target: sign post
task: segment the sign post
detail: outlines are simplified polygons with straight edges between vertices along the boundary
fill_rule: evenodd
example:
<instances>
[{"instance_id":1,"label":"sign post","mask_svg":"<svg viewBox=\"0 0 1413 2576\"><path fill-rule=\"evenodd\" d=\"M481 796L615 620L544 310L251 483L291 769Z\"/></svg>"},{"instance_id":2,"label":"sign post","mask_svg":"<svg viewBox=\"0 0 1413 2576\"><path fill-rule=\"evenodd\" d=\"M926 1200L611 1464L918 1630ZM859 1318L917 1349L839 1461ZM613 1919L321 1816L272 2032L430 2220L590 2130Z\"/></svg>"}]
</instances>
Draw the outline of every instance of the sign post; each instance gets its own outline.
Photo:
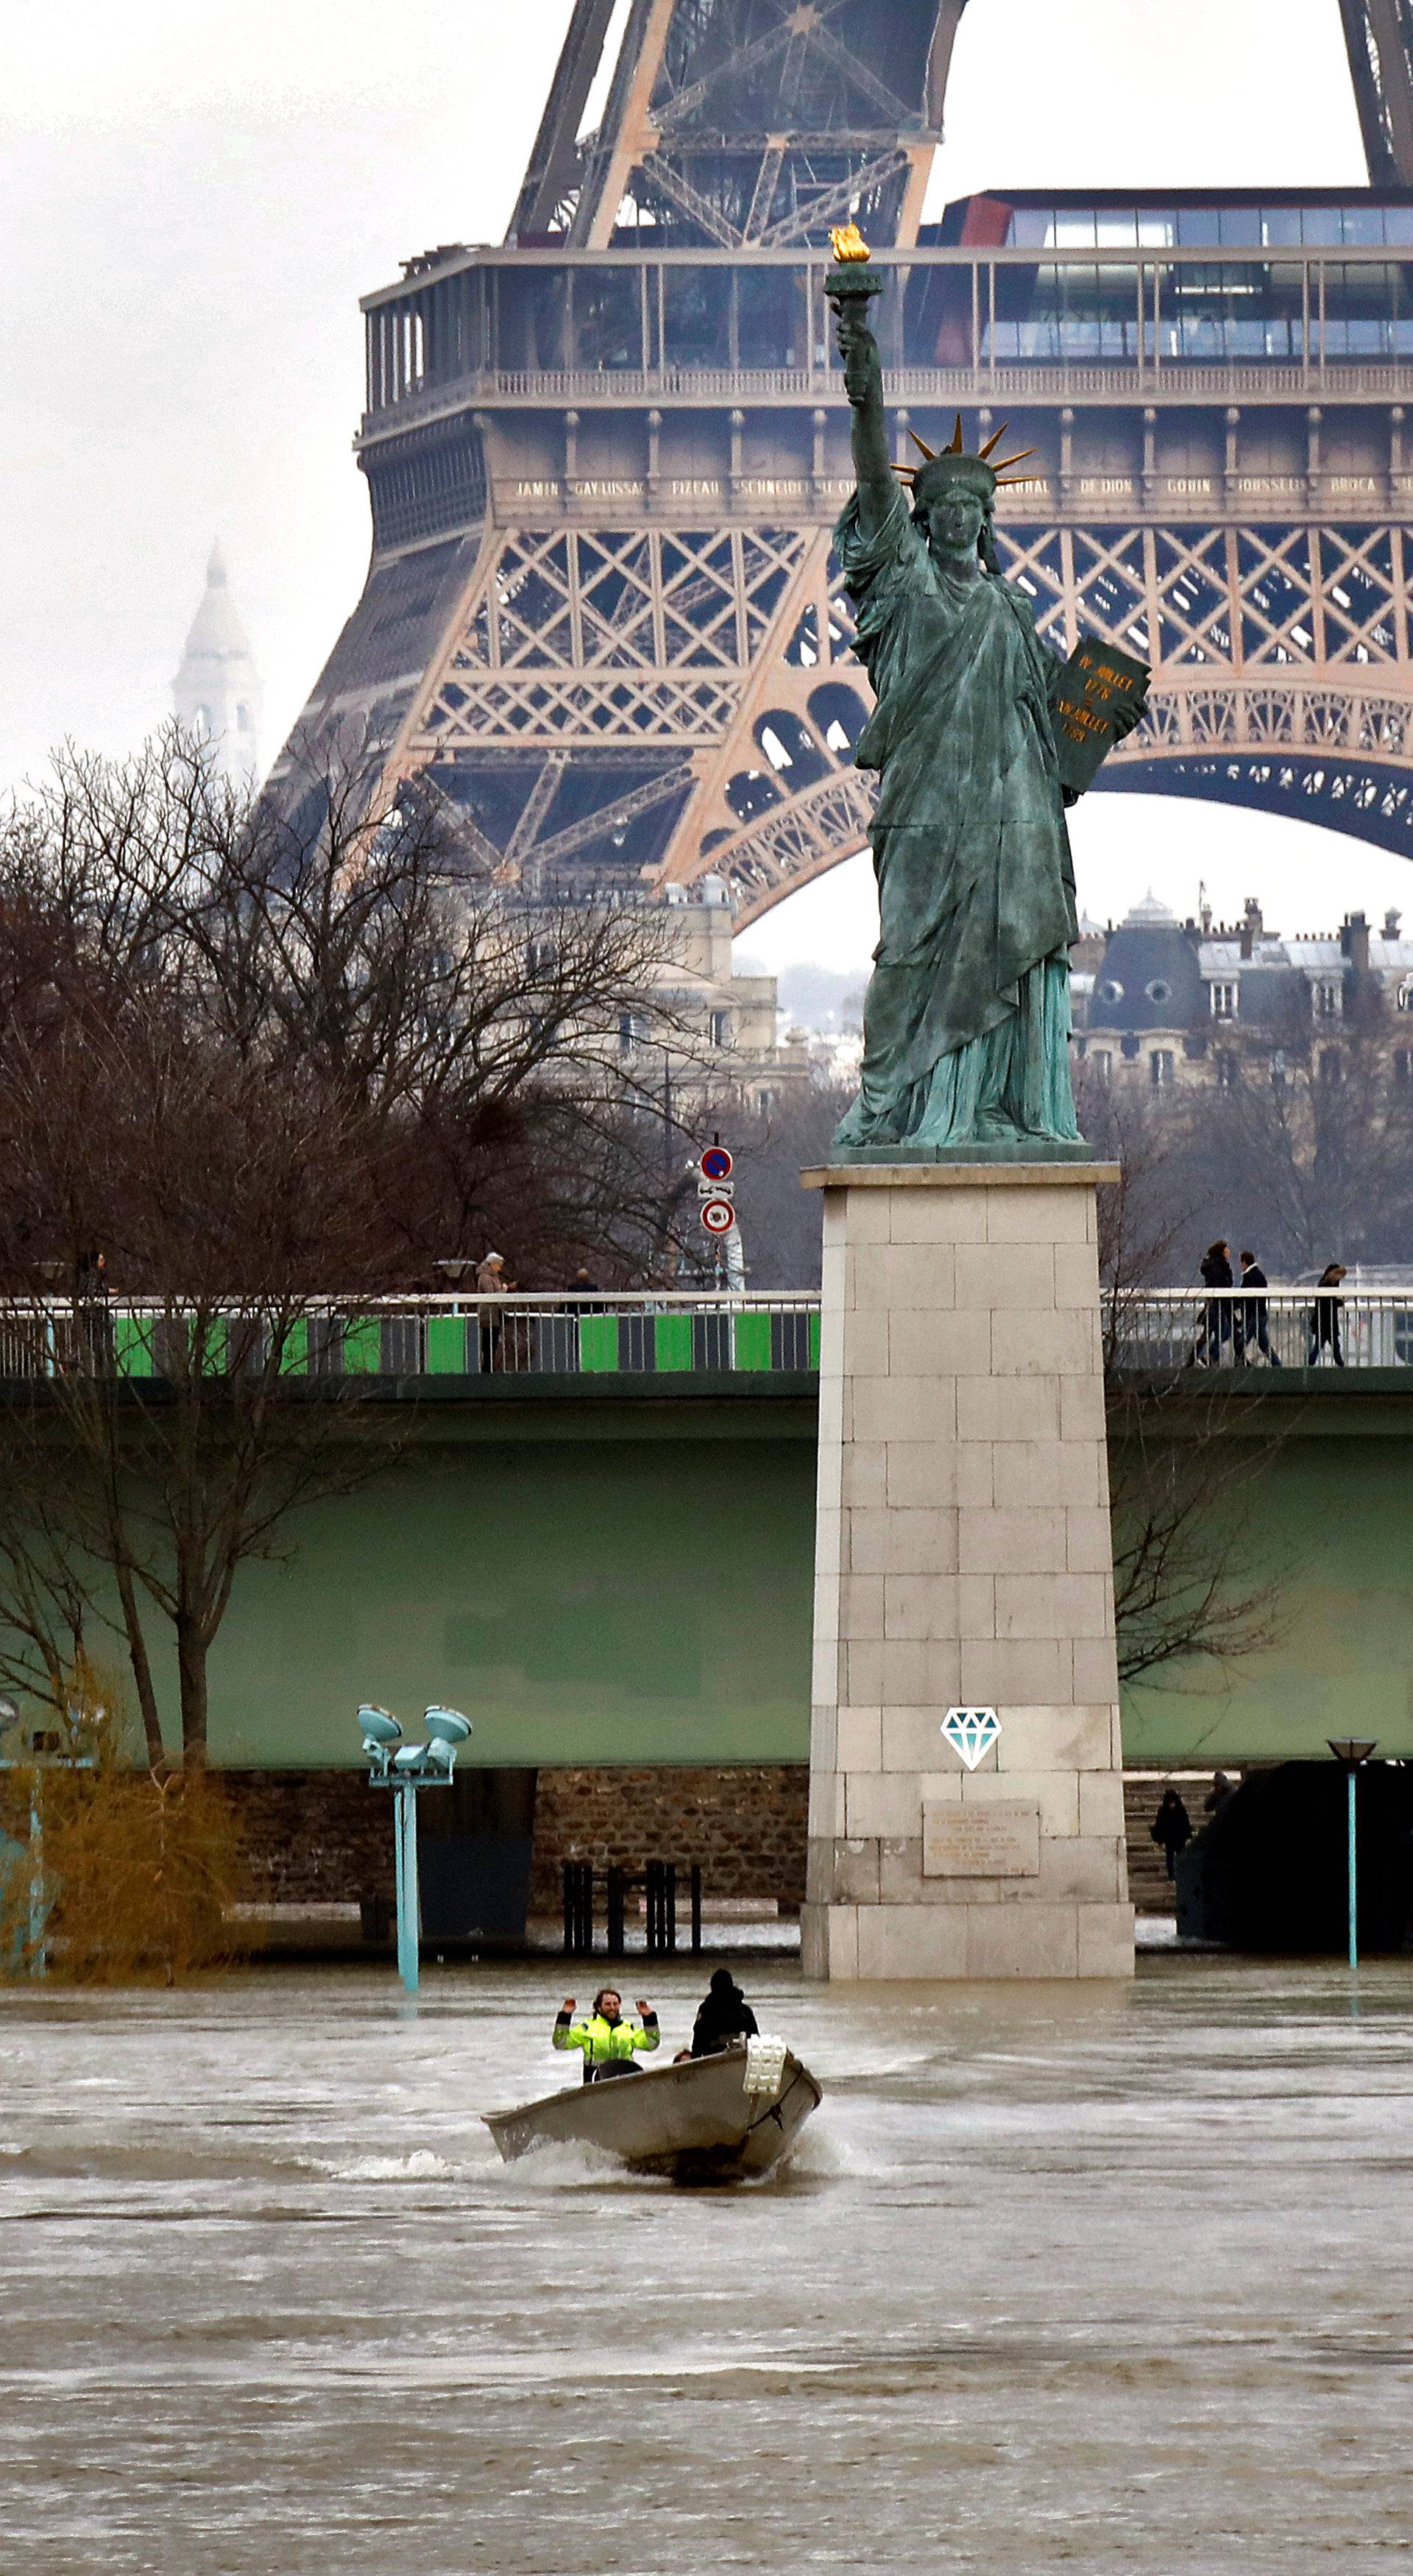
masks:
<instances>
[{"instance_id":1,"label":"sign post","mask_svg":"<svg viewBox=\"0 0 1413 2576\"><path fill-rule=\"evenodd\" d=\"M701 1154L696 1165L700 1224L724 1254L728 1286L735 1294L744 1291L745 1277L743 1248L734 1204L733 1157L717 1136Z\"/></svg>"}]
</instances>

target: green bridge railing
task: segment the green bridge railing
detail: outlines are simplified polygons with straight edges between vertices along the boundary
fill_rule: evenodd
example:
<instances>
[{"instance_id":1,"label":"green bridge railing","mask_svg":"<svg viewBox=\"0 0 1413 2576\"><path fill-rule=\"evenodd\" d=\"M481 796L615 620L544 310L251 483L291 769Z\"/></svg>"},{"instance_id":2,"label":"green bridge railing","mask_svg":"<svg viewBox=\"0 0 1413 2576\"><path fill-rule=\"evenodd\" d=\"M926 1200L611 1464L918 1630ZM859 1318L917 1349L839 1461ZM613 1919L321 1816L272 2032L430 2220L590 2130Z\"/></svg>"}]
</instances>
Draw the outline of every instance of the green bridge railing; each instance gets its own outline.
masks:
<instances>
[{"instance_id":1,"label":"green bridge railing","mask_svg":"<svg viewBox=\"0 0 1413 2576\"><path fill-rule=\"evenodd\" d=\"M280 1324L280 1370L293 1378L406 1378L809 1373L819 1368L819 1298L811 1295L733 1299L718 1294L432 1297L350 1306L331 1298ZM190 1369L198 1330L204 1339L203 1372L216 1376L236 1367L266 1364L271 1326L258 1312L240 1306L202 1319L135 1301L91 1299L14 1303L0 1309L0 1378L30 1380L78 1370L130 1380L163 1379Z\"/></svg>"}]
</instances>

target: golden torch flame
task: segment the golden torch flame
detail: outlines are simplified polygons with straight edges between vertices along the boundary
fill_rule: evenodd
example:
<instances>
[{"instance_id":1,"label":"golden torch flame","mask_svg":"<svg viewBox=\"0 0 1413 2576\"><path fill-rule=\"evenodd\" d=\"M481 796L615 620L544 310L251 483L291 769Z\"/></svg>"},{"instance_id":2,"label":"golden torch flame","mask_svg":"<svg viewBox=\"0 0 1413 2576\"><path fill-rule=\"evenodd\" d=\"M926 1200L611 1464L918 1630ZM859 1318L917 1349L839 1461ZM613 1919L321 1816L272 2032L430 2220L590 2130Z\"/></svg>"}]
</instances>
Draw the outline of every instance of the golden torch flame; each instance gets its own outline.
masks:
<instances>
[{"instance_id":1,"label":"golden torch flame","mask_svg":"<svg viewBox=\"0 0 1413 2576\"><path fill-rule=\"evenodd\" d=\"M856 224L851 221L847 225L832 229L829 238L835 261L840 264L870 260L870 251Z\"/></svg>"}]
</instances>

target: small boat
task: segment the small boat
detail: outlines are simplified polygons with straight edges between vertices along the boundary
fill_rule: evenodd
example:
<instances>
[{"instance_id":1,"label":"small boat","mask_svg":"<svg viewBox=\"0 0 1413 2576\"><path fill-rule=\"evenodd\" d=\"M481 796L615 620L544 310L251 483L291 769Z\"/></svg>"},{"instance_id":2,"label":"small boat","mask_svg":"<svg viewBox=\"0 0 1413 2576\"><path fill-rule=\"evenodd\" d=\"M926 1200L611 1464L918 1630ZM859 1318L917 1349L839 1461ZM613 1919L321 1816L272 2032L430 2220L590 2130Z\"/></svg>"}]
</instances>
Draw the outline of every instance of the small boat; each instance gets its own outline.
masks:
<instances>
[{"instance_id":1,"label":"small boat","mask_svg":"<svg viewBox=\"0 0 1413 2576\"><path fill-rule=\"evenodd\" d=\"M720 2053L563 2090L521 2108L487 2116L485 2122L506 2162L552 2144L582 2143L619 2157L630 2170L692 2183L725 2182L765 2172L790 2149L804 2123L822 2099L819 2083L781 2040L762 2037L734 2043Z\"/></svg>"}]
</instances>

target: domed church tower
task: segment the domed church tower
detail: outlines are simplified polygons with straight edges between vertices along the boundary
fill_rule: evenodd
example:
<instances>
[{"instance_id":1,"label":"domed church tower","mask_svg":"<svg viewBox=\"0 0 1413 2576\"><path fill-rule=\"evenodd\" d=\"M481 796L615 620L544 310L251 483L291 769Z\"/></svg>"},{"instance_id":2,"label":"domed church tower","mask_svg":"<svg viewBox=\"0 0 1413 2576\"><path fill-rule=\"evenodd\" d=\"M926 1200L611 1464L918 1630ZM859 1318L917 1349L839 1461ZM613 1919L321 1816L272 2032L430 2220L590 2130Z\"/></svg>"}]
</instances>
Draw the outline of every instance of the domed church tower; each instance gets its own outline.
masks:
<instances>
[{"instance_id":1,"label":"domed church tower","mask_svg":"<svg viewBox=\"0 0 1413 2576\"><path fill-rule=\"evenodd\" d=\"M253 785L259 779L258 733L261 710L261 688L248 637L230 594L225 558L217 541L208 562L205 591L190 630L173 687L174 708L181 723L215 745L217 765L226 777Z\"/></svg>"}]
</instances>

